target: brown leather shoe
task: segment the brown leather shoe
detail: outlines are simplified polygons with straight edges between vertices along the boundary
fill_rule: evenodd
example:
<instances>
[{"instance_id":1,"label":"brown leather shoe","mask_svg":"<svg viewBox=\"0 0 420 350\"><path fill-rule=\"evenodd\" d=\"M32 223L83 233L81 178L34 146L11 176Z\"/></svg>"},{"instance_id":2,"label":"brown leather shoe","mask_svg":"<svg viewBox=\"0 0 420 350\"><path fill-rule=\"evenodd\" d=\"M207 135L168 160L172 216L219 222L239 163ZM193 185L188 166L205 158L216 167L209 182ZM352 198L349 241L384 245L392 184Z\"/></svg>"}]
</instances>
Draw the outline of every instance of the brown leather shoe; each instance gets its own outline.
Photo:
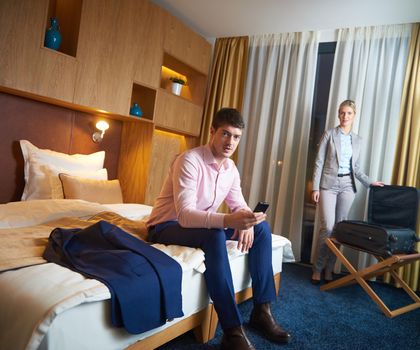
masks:
<instances>
[{"instance_id":1,"label":"brown leather shoe","mask_svg":"<svg viewBox=\"0 0 420 350\"><path fill-rule=\"evenodd\" d=\"M243 326L238 326L224 330L224 334L222 338L220 349L225 350L255 350L254 346L251 343L247 337L242 327Z\"/></svg>"},{"instance_id":2,"label":"brown leather shoe","mask_svg":"<svg viewBox=\"0 0 420 350\"><path fill-rule=\"evenodd\" d=\"M255 304L251 314L250 321L250 326L261 332L267 339L273 342L280 343L288 343L291 337L289 333L285 331L282 327L277 324L273 317L271 313L270 306L267 302L263 304Z\"/></svg>"}]
</instances>

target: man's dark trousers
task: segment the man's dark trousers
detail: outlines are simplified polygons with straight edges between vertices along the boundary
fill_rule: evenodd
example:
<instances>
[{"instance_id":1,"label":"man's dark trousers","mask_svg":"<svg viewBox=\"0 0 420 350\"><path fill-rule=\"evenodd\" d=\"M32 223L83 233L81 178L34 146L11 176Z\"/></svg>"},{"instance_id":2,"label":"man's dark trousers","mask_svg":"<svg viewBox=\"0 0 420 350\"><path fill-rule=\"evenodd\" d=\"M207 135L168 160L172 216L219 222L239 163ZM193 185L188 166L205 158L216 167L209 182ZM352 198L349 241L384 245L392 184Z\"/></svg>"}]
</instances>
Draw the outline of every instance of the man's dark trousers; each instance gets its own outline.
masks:
<instances>
[{"instance_id":1,"label":"man's dark trousers","mask_svg":"<svg viewBox=\"0 0 420 350\"><path fill-rule=\"evenodd\" d=\"M241 325L243 321L235 302L233 282L226 247L226 240L231 238L234 233L234 229L225 229L183 228L174 220L156 225L150 232L150 240L155 243L180 245L202 249L205 254L205 260L206 270L204 275L209 293L221 323L222 329L227 329ZM252 247L249 251L249 267L252 280L253 296L254 303L265 303L273 301L276 297L273 277L272 260L272 242L271 231L268 223L264 221L254 227L254 241Z\"/></svg>"}]
</instances>

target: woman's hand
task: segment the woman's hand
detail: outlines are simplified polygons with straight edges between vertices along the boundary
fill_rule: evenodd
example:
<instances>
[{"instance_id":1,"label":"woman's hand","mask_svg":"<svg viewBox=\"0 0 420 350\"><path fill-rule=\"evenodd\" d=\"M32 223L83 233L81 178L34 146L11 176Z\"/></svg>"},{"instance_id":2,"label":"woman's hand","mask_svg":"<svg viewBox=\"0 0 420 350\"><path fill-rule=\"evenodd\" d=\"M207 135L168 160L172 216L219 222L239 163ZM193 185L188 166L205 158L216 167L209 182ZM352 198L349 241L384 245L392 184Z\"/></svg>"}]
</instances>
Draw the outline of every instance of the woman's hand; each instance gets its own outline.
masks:
<instances>
[{"instance_id":1,"label":"woman's hand","mask_svg":"<svg viewBox=\"0 0 420 350\"><path fill-rule=\"evenodd\" d=\"M319 199L319 191L312 191L312 200L316 203L318 203Z\"/></svg>"},{"instance_id":2,"label":"woman's hand","mask_svg":"<svg viewBox=\"0 0 420 350\"><path fill-rule=\"evenodd\" d=\"M385 183L380 181L378 181L371 183L371 186L377 186L382 187L386 184Z\"/></svg>"}]
</instances>

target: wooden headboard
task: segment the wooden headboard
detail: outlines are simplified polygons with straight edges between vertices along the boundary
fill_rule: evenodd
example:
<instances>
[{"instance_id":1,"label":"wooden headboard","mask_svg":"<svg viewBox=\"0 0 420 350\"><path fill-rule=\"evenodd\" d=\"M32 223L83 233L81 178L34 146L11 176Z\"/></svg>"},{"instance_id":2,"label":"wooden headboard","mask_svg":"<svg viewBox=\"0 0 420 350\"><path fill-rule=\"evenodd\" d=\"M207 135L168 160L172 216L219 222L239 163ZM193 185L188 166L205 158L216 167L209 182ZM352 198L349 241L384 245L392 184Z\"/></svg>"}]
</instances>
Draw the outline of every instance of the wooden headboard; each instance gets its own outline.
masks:
<instances>
[{"instance_id":1,"label":"wooden headboard","mask_svg":"<svg viewBox=\"0 0 420 350\"><path fill-rule=\"evenodd\" d=\"M23 158L18 140L25 139L32 142L35 146L69 154L78 153L86 154L102 150L106 151L105 163L110 179L116 178L117 174L121 140L122 122L80 112L0 92L0 203L20 200L24 185ZM93 143L92 138L96 122L101 119L106 120L110 125L101 143Z\"/></svg>"}]
</instances>

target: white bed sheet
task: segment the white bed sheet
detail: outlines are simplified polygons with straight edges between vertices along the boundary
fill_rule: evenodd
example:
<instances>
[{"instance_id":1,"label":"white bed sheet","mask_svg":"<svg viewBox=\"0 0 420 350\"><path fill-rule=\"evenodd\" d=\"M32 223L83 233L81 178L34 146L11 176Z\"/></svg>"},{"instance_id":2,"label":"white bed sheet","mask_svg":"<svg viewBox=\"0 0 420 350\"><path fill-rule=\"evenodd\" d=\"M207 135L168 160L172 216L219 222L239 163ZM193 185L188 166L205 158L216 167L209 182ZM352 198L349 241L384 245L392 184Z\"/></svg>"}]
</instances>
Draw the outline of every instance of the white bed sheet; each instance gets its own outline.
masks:
<instances>
[{"instance_id":1,"label":"white bed sheet","mask_svg":"<svg viewBox=\"0 0 420 350\"><path fill-rule=\"evenodd\" d=\"M68 350L92 350L96 349L107 350L123 349L139 340L144 339L160 331L205 308L210 301L208 295L203 275L195 269L190 268L183 266L182 294L184 317L169 322L163 326L141 334L133 335L127 333L124 329L112 327L109 306L109 300L85 303L57 315L42 342L38 350L49 350L53 349ZM247 260L247 255L241 254L234 248L234 242L228 242L229 256L234 284L236 293L251 286ZM273 267L274 273L281 272L283 262L289 262L294 261L290 241L283 237L273 235ZM62 332L66 330L71 329L71 332Z\"/></svg>"},{"instance_id":2,"label":"white bed sheet","mask_svg":"<svg viewBox=\"0 0 420 350\"><path fill-rule=\"evenodd\" d=\"M55 318L40 346L38 350L46 350L57 349L64 350L123 349L136 342L158 332L203 309L209 304L209 299L207 295L204 279L201 274L192 269L183 270L182 287L182 296L184 317L171 321L160 327L144 333L135 335L127 333L124 328L116 328L111 325L111 321L109 300L85 303L70 309ZM65 330L71 329L71 332L63 332L63 328Z\"/></svg>"}]
</instances>

